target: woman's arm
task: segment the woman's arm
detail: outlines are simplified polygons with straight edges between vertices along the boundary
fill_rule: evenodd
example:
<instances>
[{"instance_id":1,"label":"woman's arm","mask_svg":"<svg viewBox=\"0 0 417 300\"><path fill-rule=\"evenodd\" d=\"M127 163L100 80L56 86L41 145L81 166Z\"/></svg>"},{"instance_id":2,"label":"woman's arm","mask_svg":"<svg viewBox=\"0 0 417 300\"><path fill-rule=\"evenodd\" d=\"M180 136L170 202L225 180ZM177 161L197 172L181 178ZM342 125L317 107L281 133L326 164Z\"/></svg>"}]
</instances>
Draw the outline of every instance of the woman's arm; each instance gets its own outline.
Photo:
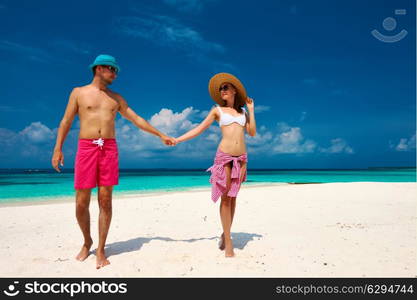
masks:
<instances>
[{"instance_id":1,"label":"woman's arm","mask_svg":"<svg viewBox=\"0 0 417 300\"><path fill-rule=\"evenodd\" d=\"M187 140L191 139L199 135L209 127L213 122L216 118L217 114L217 110L213 107L212 109L207 116L199 125L176 139L177 143L186 141Z\"/></svg>"},{"instance_id":2,"label":"woman's arm","mask_svg":"<svg viewBox=\"0 0 417 300\"><path fill-rule=\"evenodd\" d=\"M252 135L252 137L256 135L256 124L254 110L254 102L252 98L247 97L246 101L246 105L248 109L248 120L246 124L246 130L251 137Z\"/></svg>"}]
</instances>

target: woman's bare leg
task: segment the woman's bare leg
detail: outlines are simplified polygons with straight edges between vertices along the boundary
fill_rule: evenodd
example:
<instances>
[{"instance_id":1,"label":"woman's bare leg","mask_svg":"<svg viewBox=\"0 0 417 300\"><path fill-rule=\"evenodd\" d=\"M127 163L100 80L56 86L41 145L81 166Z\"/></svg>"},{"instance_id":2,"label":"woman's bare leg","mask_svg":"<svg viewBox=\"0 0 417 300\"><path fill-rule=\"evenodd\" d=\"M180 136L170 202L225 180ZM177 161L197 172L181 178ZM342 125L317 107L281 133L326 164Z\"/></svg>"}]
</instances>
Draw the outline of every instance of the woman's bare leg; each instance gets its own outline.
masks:
<instances>
[{"instance_id":1,"label":"woman's bare leg","mask_svg":"<svg viewBox=\"0 0 417 300\"><path fill-rule=\"evenodd\" d=\"M228 197L230 198L231 206L231 222L230 227L232 225L235 213L236 203L236 197ZM245 162L241 162L240 181L242 182L247 170L247 163ZM219 245L219 249L222 250L226 249L225 248L224 233L222 233ZM230 187L230 177L227 177L229 181L228 182L228 187ZM228 172L229 170L225 171ZM225 174L228 175L228 173Z\"/></svg>"},{"instance_id":2,"label":"woman's bare leg","mask_svg":"<svg viewBox=\"0 0 417 300\"><path fill-rule=\"evenodd\" d=\"M231 225L233 222L234 215L235 213L236 201L236 197L230 197L231 201Z\"/></svg>"},{"instance_id":3,"label":"woman's bare leg","mask_svg":"<svg viewBox=\"0 0 417 300\"><path fill-rule=\"evenodd\" d=\"M230 257L234 256L232 240L231 239L231 198L226 196L224 196L221 201L220 208L221 221L222 223L224 240L225 250L225 255L226 257Z\"/></svg>"},{"instance_id":4,"label":"woman's bare leg","mask_svg":"<svg viewBox=\"0 0 417 300\"><path fill-rule=\"evenodd\" d=\"M226 178L226 190L228 191L230 187L230 182L231 182L230 178L231 172L231 165L230 163L225 166ZM224 250L225 249L224 232L221 235L219 244L219 248L220 250ZM225 201L227 201L227 196L224 196L228 194L227 193L226 191L225 195L221 196L222 202ZM222 216L222 206L221 204L219 208L220 210L220 216Z\"/></svg>"},{"instance_id":5,"label":"woman's bare leg","mask_svg":"<svg viewBox=\"0 0 417 300\"><path fill-rule=\"evenodd\" d=\"M221 221L223 229L224 246L225 252L225 257L233 257L234 255L233 246L231 238L232 209L231 204L232 202L231 197L228 197L226 192L224 196L221 197L220 212ZM230 185L231 165L225 165L225 169L227 181L226 191L230 189Z\"/></svg>"},{"instance_id":6,"label":"woman's bare leg","mask_svg":"<svg viewBox=\"0 0 417 300\"><path fill-rule=\"evenodd\" d=\"M224 250L225 248L224 231L223 229L223 231L220 238L219 244L219 248L220 250ZM221 199L222 199L221 202L222 204L223 201L227 201L227 196L222 196ZM221 203L220 205L220 215L222 219L222 205ZM223 226L223 221L222 224Z\"/></svg>"},{"instance_id":7,"label":"woman's bare leg","mask_svg":"<svg viewBox=\"0 0 417 300\"><path fill-rule=\"evenodd\" d=\"M236 197L231 197L231 223L233 223L234 216L235 212L236 204ZM241 162L240 177L240 182L242 181L246 172L247 164L246 162Z\"/></svg>"}]
</instances>

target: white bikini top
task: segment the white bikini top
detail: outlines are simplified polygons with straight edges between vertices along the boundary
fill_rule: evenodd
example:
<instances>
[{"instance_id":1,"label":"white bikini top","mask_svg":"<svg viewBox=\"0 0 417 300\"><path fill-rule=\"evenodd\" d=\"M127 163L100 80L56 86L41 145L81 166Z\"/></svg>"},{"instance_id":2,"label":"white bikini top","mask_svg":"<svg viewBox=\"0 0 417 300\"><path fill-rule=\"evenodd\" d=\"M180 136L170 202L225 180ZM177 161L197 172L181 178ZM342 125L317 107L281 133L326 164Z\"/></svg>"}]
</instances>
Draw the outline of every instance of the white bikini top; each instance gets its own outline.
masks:
<instances>
[{"instance_id":1,"label":"white bikini top","mask_svg":"<svg viewBox=\"0 0 417 300\"><path fill-rule=\"evenodd\" d=\"M219 105L216 105L220 113L220 117L219 124L220 127L226 125L228 125L235 122L242 126L245 126L246 122L246 117L245 112L246 112L245 108L242 107L243 111L243 113L238 116L234 116L228 113L224 113L220 107Z\"/></svg>"}]
</instances>

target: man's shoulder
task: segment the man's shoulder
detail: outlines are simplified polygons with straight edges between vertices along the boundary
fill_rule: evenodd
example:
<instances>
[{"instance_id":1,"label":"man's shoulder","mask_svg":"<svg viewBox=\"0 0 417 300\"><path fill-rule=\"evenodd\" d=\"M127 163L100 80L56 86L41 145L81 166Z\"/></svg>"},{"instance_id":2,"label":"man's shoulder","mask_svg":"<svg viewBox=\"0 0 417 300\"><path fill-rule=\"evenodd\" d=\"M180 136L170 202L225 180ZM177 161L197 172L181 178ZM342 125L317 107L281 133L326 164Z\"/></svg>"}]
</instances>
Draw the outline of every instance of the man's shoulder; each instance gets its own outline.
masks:
<instances>
[{"instance_id":1,"label":"man's shoulder","mask_svg":"<svg viewBox=\"0 0 417 300\"><path fill-rule=\"evenodd\" d=\"M119 97L117 98L122 98L121 94L114 91L115 90L108 89L109 92L114 96Z\"/></svg>"},{"instance_id":2,"label":"man's shoulder","mask_svg":"<svg viewBox=\"0 0 417 300\"><path fill-rule=\"evenodd\" d=\"M108 89L109 92L114 99L120 103L121 101L125 101L121 94L118 93L112 90Z\"/></svg>"},{"instance_id":3,"label":"man's shoulder","mask_svg":"<svg viewBox=\"0 0 417 300\"><path fill-rule=\"evenodd\" d=\"M85 90L89 89L89 85L85 85L83 86L76 86L72 88L72 91L75 92L80 93L78 92L83 92Z\"/></svg>"}]
</instances>

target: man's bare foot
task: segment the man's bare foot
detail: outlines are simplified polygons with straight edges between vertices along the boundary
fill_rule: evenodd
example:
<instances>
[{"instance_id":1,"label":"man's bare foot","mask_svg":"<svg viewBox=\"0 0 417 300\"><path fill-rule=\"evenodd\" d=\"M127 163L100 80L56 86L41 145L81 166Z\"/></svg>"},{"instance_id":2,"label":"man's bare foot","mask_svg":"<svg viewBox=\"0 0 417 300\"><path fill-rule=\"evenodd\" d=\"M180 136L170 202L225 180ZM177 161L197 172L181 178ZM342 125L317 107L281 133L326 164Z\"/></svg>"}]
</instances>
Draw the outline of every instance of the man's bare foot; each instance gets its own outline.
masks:
<instances>
[{"instance_id":1,"label":"man's bare foot","mask_svg":"<svg viewBox=\"0 0 417 300\"><path fill-rule=\"evenodd\" d=\"M225 257L234 257L233 244L231 239L227 241L225 241Z\"/></svg>"},{"instance_id":2,"label":"man's bare foot","mask_svg":"<svg viewBox=\"0 0 417 300\"><path fill-rule=\"evenodd\" d=\"M85 242L81 249L79 253L76 257L76 259L80 261L84 261L89 255L90 253L90 249L93 242L91 238L90 241Z\"/></svg>"},{"instance_id":3,"label":"man's bare foot","mask_svg":"<svg viewBox=\"0 0 417 300\"><path fill-rule=\"evenodd\" d=\"M104 250L98 251L100 250L97 250L96 255L96 269L99 269L105 266L110 264L110 261L106 258Z\"/></svg>"},{"instance_id":4,"label":"man's bare foot","mask_svg":"<svg viewBox=\"0 0 417 300\"><path fill-rule=\"evenodd\" d=\"M219 243L218 245L220 250L224 250L225 248L224 233L222 233L220 239Z\"/></svg>"}]
</instances>

